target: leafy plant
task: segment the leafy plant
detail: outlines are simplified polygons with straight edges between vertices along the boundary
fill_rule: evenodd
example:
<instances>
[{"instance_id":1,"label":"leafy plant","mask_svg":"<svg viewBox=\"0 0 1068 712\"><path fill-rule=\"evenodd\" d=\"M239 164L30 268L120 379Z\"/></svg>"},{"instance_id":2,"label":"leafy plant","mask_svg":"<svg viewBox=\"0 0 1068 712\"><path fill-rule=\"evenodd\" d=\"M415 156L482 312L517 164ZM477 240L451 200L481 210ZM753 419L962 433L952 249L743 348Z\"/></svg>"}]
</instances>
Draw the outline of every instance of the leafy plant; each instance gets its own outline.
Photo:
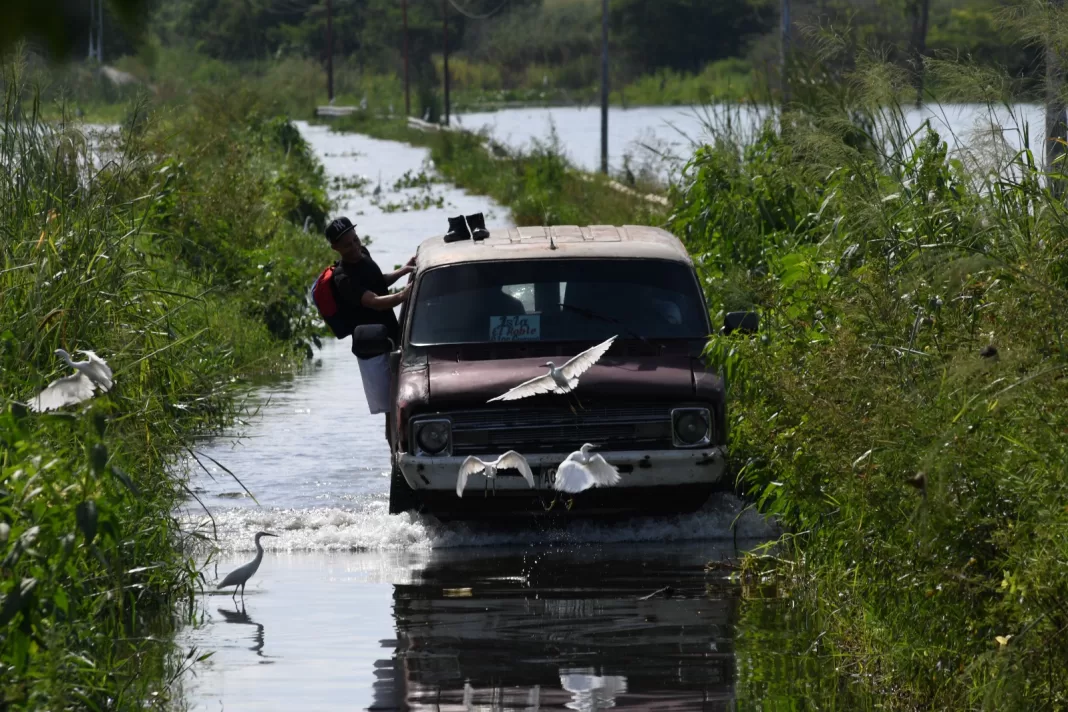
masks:
<instances>
[{"instance_id":1,"label":"leafy plant","mask_svg":"<svg viewBox=\"0 0 1068 712\"><path fill-rule=\"evenodd\" d=\"M1068 353L1064 346L1068 293L1062 272L1068 209L1051 191L1026 142L1019 151L984 155L952 152L945 138L926 125L913 132L904 123L897 74L871 57L859 56L841 84L814 82L792 107L747 144L722 126L710 126L714 140L696 152L673 196L672 229L685 240L699 266L713 310L755 308L762 312L760 339L712 339L705 354L729 376L730 448L742 488L763 512L776 515L788 529L773 571L793 606L775 649L762 648L761 632L783 621L781 604L759 600L743 608L739 655L749 662L739 682L739 706L794 705L802 698L819 707L915 709L1061 707L1066 691L1048 672L1068 663L1064 638L1067 541L1054 534L1068 525L1068 418L1060 405L1068 395ZM785 665L782 649L800 655L784 676L767 667Z\"/></svg>"}]
</instances>

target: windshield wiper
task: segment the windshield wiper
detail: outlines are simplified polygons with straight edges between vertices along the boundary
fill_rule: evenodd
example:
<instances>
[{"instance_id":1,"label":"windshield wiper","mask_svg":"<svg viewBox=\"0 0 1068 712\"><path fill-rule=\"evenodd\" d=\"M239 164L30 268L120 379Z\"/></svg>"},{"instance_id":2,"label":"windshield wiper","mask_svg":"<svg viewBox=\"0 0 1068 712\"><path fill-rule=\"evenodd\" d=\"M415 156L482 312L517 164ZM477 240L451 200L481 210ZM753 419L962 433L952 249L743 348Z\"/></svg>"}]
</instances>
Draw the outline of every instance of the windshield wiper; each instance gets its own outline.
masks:
<instances>
[{"instance_id":1,"label":"windshield wiper","mask_svg":"<svg viewBox=\"0 0 1068 712\"><path fill-rule=\"evenodd\" d=\"M649 343L647 339L629 328L616 318L583 308L568 304L560 303L561 308L573 311L588 318L600 320L606 322L615 324L621 327L624 332L631 336L640 340L645 344Z\"/></svg>"}]
</instances>

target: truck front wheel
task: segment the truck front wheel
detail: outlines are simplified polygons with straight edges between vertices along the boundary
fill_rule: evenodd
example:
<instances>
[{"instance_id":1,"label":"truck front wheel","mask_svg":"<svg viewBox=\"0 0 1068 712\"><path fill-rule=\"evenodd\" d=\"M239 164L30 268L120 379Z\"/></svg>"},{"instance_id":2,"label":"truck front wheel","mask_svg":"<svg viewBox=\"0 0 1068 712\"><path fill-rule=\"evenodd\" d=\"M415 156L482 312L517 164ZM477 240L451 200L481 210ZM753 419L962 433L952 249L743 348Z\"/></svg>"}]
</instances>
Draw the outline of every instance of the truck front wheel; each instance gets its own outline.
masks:
<instances>
[{"instance_id":1,"label":"truck front wheel","mask_svg":"<svg viewBox=\"0 0 1068 712\"><path fill-rule=\"evenodd\" d=\"M398 466L394 464L392 468L389 495L389 515L398 514L408 511L415 511L419 509L420 503L417 497L406 481Z\"/></svg>"}]
</instances>

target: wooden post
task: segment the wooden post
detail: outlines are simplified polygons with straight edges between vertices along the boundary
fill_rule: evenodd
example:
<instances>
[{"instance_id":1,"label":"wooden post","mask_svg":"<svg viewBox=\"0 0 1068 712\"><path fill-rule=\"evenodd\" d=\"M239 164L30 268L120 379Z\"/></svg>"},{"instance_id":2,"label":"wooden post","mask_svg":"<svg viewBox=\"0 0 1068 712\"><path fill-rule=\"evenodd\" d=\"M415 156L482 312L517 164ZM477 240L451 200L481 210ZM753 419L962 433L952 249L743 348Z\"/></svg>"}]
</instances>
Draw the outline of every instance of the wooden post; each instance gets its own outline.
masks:
<instances>
[{"instance_id":1,"label":"wooden post","mask_svg":"<svg viewBox=\"0 0 1068 712\"><path fill-rule=\"evenodd\" d=\"M327 77L328 99L332 101L334 97L333 51L332 12L332 0L326 0L327 24L327 56L326 60L327 68Z\"/></svg>"},{"instance_id":2,"label":"wooden post","mask_svg":"<svg viewBox=\"0 0 1068 712\"><path fill-rule=\"evenodd\" d=\"M780 57L780 87L783 105L790 101L790 91L787 71L791 41L791 0L781 0Z\"/></svg>"},{"instance_id":3,"label":"wooden post","mask_svg":"<svg viewBox=\"0 0 1068 712\"><path fill-rule=\"evenodd\" d=\"M1057 172L1063 174L1068 171L1063 158L1068 150L1068 124L1066 124L1066 108L1064 92L1064 79L1062 58L1051 28L1047 28L1049 35L1046 48L1046 66L1045 165L1047 173ZM1048 179L1051 192L1058 198L1065 196L1065 187L1063 179L1054 179L1051 174ZM1056 17L1065 0L1049 0L1051 15Z\"/></svg>"},{"instance_id":4,"label":"wooden post","mask_svg":"<svg viewBox=\"0 0 1068 712\"><path fill-rule=\"evenodd\" d=\"M407 6L407 0L402 0L403 41L403 59L404 81L405 112L406 116L410 116L409 62L408 41Z\"/></svg>"},{"instance_id":5,"label":"wooden post","mask_svg":"<svg viewBox=\"0 0 1068 712\"><path fill-rule=\"evenodd\" d=\"M601 96L601 173L608 175L608 117L609 83L608 40L608 0L602 0L602 50L601 63L602 67Z\"/></svg>"},{"instance_id":6,"label":"wooden post","mask_svg":"<svg viewBox=\"0 0 1068 712\"><path fill-rule=\"evenodd\" d=\"M450 79L448 65L448 24L447 20L448 10L448 0L442 0L443 16L443 63L444 85L444 125L448 126L450 121Z\"/></svg>"}]
</instances>

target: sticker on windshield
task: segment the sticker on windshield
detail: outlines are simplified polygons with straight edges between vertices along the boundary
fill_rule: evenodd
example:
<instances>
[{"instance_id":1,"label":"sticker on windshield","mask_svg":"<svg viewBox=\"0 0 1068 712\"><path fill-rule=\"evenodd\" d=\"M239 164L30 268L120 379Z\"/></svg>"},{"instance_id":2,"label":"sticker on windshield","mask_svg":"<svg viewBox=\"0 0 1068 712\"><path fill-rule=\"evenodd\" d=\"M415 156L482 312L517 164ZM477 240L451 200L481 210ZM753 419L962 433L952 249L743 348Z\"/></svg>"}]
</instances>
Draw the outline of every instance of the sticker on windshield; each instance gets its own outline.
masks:
<instances>
[{"instance_id":1,"label":"sticker on windshield","mask_svg":"<svg viewBox=\"0 0 1068 712\"><path fill-rule=\"evenodd\" d=\"M540 339L540 314L531 314L515 316L490 316L490 341L524 341Z\"/></svg>"}]
</instances>

